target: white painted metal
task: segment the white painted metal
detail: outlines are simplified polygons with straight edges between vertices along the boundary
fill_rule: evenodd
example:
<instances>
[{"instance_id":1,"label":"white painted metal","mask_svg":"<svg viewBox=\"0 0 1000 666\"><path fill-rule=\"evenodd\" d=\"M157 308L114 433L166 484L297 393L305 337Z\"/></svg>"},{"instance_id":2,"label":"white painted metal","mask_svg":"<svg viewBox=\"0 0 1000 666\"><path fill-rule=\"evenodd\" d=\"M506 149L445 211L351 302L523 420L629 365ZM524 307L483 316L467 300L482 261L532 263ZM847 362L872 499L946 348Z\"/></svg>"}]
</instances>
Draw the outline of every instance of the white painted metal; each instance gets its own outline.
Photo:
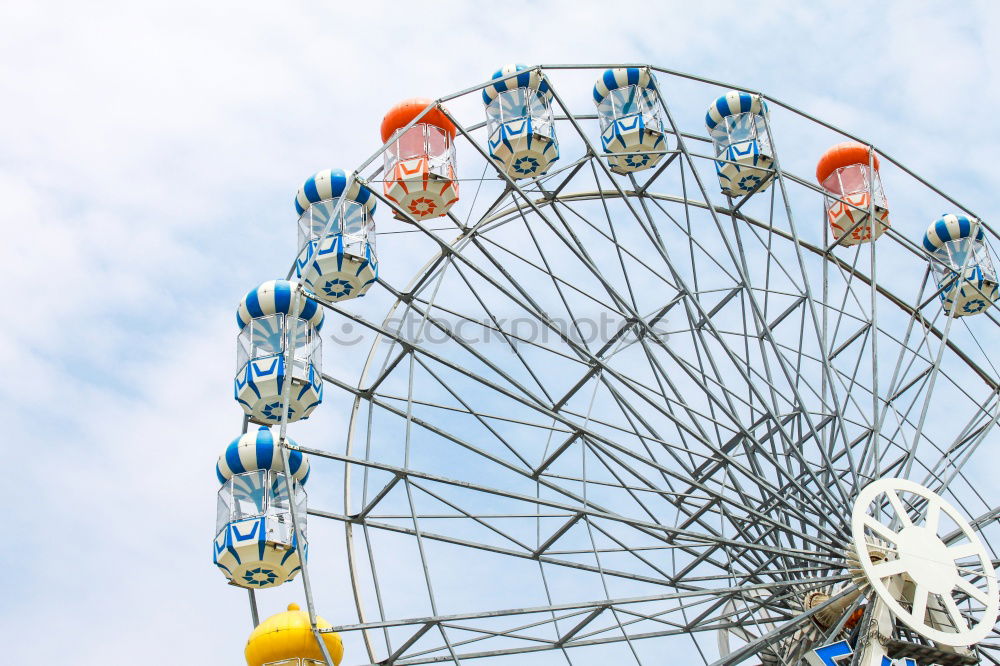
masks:
<instances>
[{"instance_id":1,"label":"white painted metal","mask_svg":"<svg viewBox=\"0 0 1000 666\"><path fill-rule=\"evenodd\" d=\"M855 503L852 518L853 546L863 555L875 537L887 543L888 559L875 563L862 555L859 561L871 587L891 613L921 635L937 643L948 646L970 646L984 639L997 621L1000 598L993 563L982 542L961 513L941 496L914 482L905 479L888 478L875 481L864 488ZM963 537L959 543L949 546L940 535L942 514L957 525ZM935 620L928 606L931 599L942 604L947 617ZM963 613L957 602L969 596L978 606L975 613ZM894 519L888 524L882 515L884 506L890 507Z\"/></svg>"}]
</instances>

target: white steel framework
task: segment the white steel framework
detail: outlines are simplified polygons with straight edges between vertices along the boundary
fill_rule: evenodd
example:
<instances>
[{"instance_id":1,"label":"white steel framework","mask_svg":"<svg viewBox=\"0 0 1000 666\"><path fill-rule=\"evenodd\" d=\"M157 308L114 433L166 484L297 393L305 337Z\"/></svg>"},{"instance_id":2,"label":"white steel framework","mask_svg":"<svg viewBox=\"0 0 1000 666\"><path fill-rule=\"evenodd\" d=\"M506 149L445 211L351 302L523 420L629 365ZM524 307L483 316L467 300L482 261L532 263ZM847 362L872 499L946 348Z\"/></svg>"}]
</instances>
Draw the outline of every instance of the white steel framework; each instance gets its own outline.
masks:
<instances>
[{"instance_id":1,"label":"white steel framework","mask_svg":"<svg viewBox=\"0 0 1000 666\"><path fill-rule=\"evenodd\" d=\"M407 221L390 230L380 221L382 275L363 301L345 301L327 306L327 329L361 330L373 341L359 378L347 376L327 352L327 401L339 394L350 407L347 428L332 447L298 447L343 473L343 503L310 504L309 516L342 523L356 619L333 629L364 648L347 654L347 663L413 664L478 660L509 663L700 663L799 663L812 648L858 632L869 621L875 596L849 570L852 506L866 485L888 476L909 479L947 498L986 544L983 559L961 584L953 616L975 624L991 612L985 590L995 590L997 493L978 484L975 463L995 441L1000 379L989 350L1000 324L993 310L959 320L943 312L919 234L944 208L979 217L876 148L894 223L874 244L838 245L827 226L821 187L783 166L784 159L805 173L827 144L852 136L763 93L770 110L767 134L774 157L767 189L734 199L720 193L714 170L715 152L701 122L704 106L731 86L666 69L633 64L654 74L668 141L654 169L614 174L600 148L600 127L584 92L608 65L539 66L550 83L561 158L545 176L512 181L487 154L479 85L436 100L455 125L462 198L443 218L417 221L381 194L381 147L351 177L371 187L381 208ZM887 524L926 513L928 497L915 494L877 506ZM392 270L393 244L398 258L419 238L432 251L408 283ZM1000 641L995 628L971 651L943 657L1000 664ZM312 591L332 554L313 549L302 577L312 618ZM892 640L939 649L902 621L895 623ZM957 543L967 534L959 524L941 543ZM997 235L984 220L988 242Z\"/></svg>"}]
</instances>

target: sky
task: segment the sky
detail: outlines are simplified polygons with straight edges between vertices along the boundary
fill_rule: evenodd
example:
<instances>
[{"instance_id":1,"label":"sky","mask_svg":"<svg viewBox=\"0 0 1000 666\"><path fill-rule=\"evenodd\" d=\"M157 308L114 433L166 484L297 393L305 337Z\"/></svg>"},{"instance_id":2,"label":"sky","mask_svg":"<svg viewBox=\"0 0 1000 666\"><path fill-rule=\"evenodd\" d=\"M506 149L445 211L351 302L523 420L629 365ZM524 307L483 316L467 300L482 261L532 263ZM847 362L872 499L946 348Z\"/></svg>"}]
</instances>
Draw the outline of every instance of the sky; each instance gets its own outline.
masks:
<instances>
[{"instance_id":1,"label":"sky","mask_svg":"<svg viewBox=\"0 0 1000 666\"><path fill-rule=\"evenodd\" d=\"M300 182L319 168L358 165L378 148L377 126L386 108L405 96L441 96L481 82L503 63L649 63L758 89L872 141L988 220L995 215L1000 178L990 159L1000 151L992 117L1000 105L1000 7L990 2L801 2L718 3L476 2L397 3L136 1L75 3L43 1L0 6L0 279L18 293L0 328L0 416L7 429L0 446L12 466L2 491L8 524L0 551L7 576L0 596L5 662L119 663L141 652L145 664L239 664L249 625L245 594L227 586L210 561L216 485L212 468L216 457L238 431L240 414L231 392L236 332L232 310L247 288L285 273L296 249L292 197ZM324 599L319 612L335 623L350 623L353 603L343 596ZM342 433L345 415L329 412L315 428Z\"/></svg>"}]
</instances>

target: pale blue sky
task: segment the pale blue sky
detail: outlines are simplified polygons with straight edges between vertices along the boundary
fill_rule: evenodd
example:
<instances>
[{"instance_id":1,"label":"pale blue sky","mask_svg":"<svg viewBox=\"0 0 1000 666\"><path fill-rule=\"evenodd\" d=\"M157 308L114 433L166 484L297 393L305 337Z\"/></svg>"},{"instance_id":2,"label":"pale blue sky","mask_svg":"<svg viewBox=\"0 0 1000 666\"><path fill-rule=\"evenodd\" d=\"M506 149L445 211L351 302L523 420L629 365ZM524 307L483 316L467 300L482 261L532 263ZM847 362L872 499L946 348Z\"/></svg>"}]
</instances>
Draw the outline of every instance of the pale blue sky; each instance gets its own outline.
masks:
<instances>
[{"instance_id":1,"label":"pale blue sky","mask_svg":"<svg viewBox=\"0 0 1000 666\"><path fill-rule=\"evenodd\" d=\"M994 223L1000 179L992 161L1000 149L992 116L1000 107L1000 10L994 2L759 3L457 2L172 2L9 3L0 8L0 209L5 231L0 247L0 275L13 294L0 334L3 451L13 466L3 492L9 520L1 552L8 577L0 594L5 662L120 663L141 653L143 664L239 664L249 624L245 593L226 586L209 559L215 508L214 458L238 431L240 413L229 385L235 357L234 306L247 288L284 273L293 258L295 238L292 196L303 178L325 166L353 167L378 147L377 126L385 109L403 96L439 96L481 82L502 63L647 62L762 90L873 141ZM354 620L345 585L330 585L319 611L335 624ZM341 433L345 419L327 411L309 423L313 432ZM784 166L809 173L814 156L782 155ZM297 586L269 596L267 611L301 596ZM398 284L408 280L401 262L381 266ZM313 548L337 549L343 541L332 539Z\"/></svg>"}]
</instances>

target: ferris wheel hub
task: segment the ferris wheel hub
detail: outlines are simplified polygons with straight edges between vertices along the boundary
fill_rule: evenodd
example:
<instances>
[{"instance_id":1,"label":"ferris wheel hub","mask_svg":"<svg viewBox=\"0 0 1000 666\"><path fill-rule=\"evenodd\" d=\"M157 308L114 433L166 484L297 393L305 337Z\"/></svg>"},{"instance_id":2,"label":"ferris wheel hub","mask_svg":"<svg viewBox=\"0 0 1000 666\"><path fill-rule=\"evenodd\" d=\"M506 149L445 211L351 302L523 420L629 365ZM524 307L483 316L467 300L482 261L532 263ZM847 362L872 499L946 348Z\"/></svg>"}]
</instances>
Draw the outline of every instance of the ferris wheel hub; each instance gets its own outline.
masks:
<instances>
[{"instance_id":1,"label":"ferris wheel hub","mask_svg":"<svg viewBox=\"0 0 1000 666\"><path fill-rule=\"evenodd\" d=\"M958 582L958 571L950 561L948 548L935 532L925 527L912 526L901 530L898 536L896 556L905 563L907 576L916 584L935 594L942 594L951 590Z\"/></svg>"},{"instance_id":2,"label":"ferris wheel hub","mask_svg":"<svg viewBox=\"0 0 1000 666\"><path fill-rule=\"evenodd\" d=\"M864 488L856 500L852 515L853 547L857 553L865 553L871 541L884 538L888 543L885 560L861 556L848 565L857 566L868 587L891 614L926 639L943 646L962 647L974 645L986 637L997 619L1000 597L992 561L981 540L960 512L937 493L907 479L888 478L875 481ZM948 538L952 545L948 545L938 535L944 515L958 527L958 537ZM966 598L975 601L982 610L973 614L958 607Z\"/></svg>"}]
</instances>

